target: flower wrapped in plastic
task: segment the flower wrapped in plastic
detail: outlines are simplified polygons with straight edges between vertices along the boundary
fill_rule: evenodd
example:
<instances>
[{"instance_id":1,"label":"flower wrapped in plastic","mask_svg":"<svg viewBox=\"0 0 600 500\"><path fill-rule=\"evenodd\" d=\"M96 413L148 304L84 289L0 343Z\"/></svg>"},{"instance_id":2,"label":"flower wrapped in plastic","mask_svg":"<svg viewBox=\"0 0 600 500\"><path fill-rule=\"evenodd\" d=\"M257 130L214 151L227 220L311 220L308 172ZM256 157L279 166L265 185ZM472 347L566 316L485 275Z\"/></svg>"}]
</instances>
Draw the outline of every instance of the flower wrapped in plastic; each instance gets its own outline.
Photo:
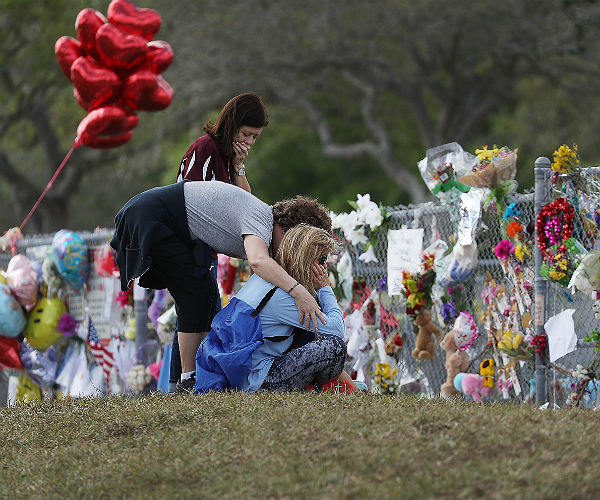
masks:
<instances>
[{"instance_id":1,"label":"flower wrapped in plastic","mask_svg":"<svg viewBox=\"0 0 600 500\"><path fill-rule=\"evenodd\" d=\"M497 345L499 349L513 359L523 361L534 361L535 351L534 347L532 343L533 337L529 336L524 336L520 333L515 333L510 330L506 330L500 335L496 335L498 341Z\"/></svg>"},{"instance_id":2,"label":"flower wrapped in plastic","mask_svg":"<svg viewBox=\"0 0 600 500\"><path fill-rule=\"evenodd\" d=\"M571 289L576 289L595 299L598 299L598 291L600 291L600 251L593 251L584 256L573 273L567 287Z\"/></svg>"},{"instance_id":3,"label":"flower wrapped in plastic","mask_svg":"<svg viewBox=\"0 0 600 500\"><path fill-rule=\"evenodd\" d=\"M487 188L492 189L505 182L514 179L516 172L517 154L519 149L512 150L505 146L500 148L494 147L490 150L486 144L482 149L477 149L476 152L478 163L472 168L472 172L459 178L460 182L469 186L479 188Z\"/></svg>"},{"instance_id":4,"label":"flower wrapped in plastic","mask_svg":"<svg viewBox=\"0 0 600 500\"><path fill-rule=\"evenodd\" d=\"M586 250L575 238L568 238L563 245L553 245L545 256L540 271L541 276L553 281L564 287L568 287L575 270L578 266L581 260L581 256L586 254ZM564 246L563 251L559 250L560 246Z\"/></svg>"}]
</instances>

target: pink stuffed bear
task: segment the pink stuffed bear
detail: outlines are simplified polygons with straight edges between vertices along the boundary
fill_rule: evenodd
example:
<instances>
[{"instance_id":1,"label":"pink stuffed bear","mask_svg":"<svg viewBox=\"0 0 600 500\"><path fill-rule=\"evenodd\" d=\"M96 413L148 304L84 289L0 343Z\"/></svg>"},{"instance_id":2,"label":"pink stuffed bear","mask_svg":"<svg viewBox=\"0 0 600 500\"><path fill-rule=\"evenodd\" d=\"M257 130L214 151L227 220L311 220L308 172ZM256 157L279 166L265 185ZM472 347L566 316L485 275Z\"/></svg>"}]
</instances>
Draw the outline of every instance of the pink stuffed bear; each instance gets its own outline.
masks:
<instances>
[{"instance_id":1,"label":"pink stuffed bear","mask_svg":"<svg viewBox=\"0 0 600 500\"><path fill-rule=\"evenodd\" d=\"M472 396L475 402L482 402L482 397L487 397L491 395L493 388L484 386L484 381L483 376L477 374L465 373L458 373L454 379L454 384L455 388L464 394Z\"/></svg>"}]
</instances>

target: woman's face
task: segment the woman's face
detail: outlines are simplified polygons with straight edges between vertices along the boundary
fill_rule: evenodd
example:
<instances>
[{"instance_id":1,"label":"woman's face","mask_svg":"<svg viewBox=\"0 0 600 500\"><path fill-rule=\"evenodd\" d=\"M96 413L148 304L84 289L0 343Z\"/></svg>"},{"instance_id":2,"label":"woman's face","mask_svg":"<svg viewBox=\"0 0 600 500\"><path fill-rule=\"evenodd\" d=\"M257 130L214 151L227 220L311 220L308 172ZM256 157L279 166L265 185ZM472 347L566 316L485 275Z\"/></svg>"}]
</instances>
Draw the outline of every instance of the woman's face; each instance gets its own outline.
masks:
<instances>
[{"instance_id":1,"label":"woman's face","mask_svg":"<svg viewBox=\"0 0 600 500\"><path fill-rule=\"evenodd\" d=\"M236 135L234 137L234 142L239 142L244 143L249 146L252 146L256 140L263 131L264 127L253 127L245 125L242 125L238 130Z\"/></svg>"}]
</instances>

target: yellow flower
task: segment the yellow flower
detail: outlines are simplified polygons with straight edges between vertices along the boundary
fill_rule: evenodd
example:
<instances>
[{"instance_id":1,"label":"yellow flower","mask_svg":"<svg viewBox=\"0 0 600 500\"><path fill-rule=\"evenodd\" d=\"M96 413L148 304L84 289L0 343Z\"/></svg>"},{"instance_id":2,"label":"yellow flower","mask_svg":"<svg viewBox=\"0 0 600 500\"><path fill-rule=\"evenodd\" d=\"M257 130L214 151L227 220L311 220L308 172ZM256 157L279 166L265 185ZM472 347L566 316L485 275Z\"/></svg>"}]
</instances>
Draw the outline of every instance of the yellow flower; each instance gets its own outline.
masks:
<instances>
[{"instance_id":1,"label":"yellow flower","mask_svg":"<svg viewBox=\"0 0 600 500\"><path fill-rule=\"evenodd\" d=\"M558 272L554 270L553 270L549 272L549 276L553 279L558 281L559 280L560 280L566 276L566 274L562 272Z\"/></svg>"},{"instance_id":2,"label":"yellow flower","mask_svg":"<svg viewBox=\"0 0 600 500\"><path fill-rule=\"evenodd\" d=\"M512 342L512 347L513 349L517 349L522 342L523 339L523 335L519 333L520 334L515 335Z\"/></svg>"},{"instance_id":3,"label":"yellow flower","mask_svg":"<svg viewBox=\"0 0 600 500\"><path fill-rule=\"evenodd\" d=\"M476 148L475 153L479 162L486 160L490 161L491 162L494 157L498 155L499 149L495 147L494 148L490 150L488 149L488 145L484 145L482 149L477 149Z\"/></svg>"},{"instance_id":4,"label":"yellow flower","mask_svg":"<svg viewBox=\"0 0 600 500\"><path fill-rule=\"evenodd\" d=\"M578 147L575 143L572 149L565 144L564 144L554 151L553 156L554 161L551 166L555 172L566 173L574 171L580 167L580 161L578 157Z\"/></svg>"},{"instance_id":5,"label":"yellow flower","mask_svg":"<svg viewBox=\"0 0 600 500\"><path fill-rule=\"evenodd\" d=\"M524 259L524 255L523 248L521 244L518 244L515 249L515 256L521 261L525 260Z\"/></svg>"},{"instance_id":6,"label":"yellow flower","mask_svg":"<svg viewBox=\"0 0 600 500\"><path fill-rule=\"evenodd\" d=\"M499 342L498 343L498 347L501 349L505 349L506 347L505 343L501 341Z\"/></svg>"}]
</instances>

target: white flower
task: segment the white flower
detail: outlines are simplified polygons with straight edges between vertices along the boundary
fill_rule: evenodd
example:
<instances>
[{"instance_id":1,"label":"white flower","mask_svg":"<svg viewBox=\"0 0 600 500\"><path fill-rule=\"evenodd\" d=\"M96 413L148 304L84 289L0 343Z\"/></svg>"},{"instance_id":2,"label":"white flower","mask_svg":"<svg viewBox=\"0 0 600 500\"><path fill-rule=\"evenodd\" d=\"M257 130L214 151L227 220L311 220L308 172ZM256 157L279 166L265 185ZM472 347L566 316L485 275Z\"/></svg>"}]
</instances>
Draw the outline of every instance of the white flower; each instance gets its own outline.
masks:
<instances>
[{"instance_id":1,"label":"white flower","mask_svg":"<svg viewBox=\"0 0 600 500\"><path fill-rule=\"evenodd\" d=\"M357 229L353 229L350 233L345 233L346 238L352 245L356 245L362 243L368 243L368 238L364 233L364 229L361 227Z\"/></svg>"},{"instance_id":2,"label":"white flower","mask_svg":"<svg viewBox=\"0 0 600 500\"><path fill-rule=\"evenodd\" d=\"M344 293L345 297L349 299L352 295L352 286L353 282L352 269L352 260L350 255L348 251L345 251L342 255L337 265L337 268L339 280L339 285L342 289Z\"/></svg>"},{"instance_id":3,"label":"white flower","mask_svg":"<svg viewBox=\"0 0 600 500\"><path fill-rule=\"evenodd\" d=\"M343 227L345 219L347 218L348 214L346 213L335 214L335 213L331 211L330 215L332 222L332 229L340 229Z\"/></svg>"},{"instance_id":4,"label":"white flower","mask_svg":"<svg viewBox=\"0 0 600 500\"><path fill-rule=\"evenodd\" d=\"M372 230L382 224L383 217L379 208L374 202L372 205L363 211L361 211L361 220L365 223L369 225Z\"/></svg>"},{"instance_id":5,"label":"white flower","mask_svg":"<svg viewBox=\"0 0 600 500\"><path fill-rule=\"evenodd\" d=\"M364 210L366 208L372 203L370 199L370 194L366 194L363 196L359 194L357 194L357 204L360 211Z\"/></svg>"},{"instance_id":6,"label":"white flower","mask_svg":"<svg viewBox=\"0 0 600 500\"><path fill-rule=\"evenodd\" d=\"M373 249L372 245L369 245L366 251L360 255L359 256L359 260L360 260L366 263L374 262L378 262L378 260Z\"/></svg>"}]
</instances>

